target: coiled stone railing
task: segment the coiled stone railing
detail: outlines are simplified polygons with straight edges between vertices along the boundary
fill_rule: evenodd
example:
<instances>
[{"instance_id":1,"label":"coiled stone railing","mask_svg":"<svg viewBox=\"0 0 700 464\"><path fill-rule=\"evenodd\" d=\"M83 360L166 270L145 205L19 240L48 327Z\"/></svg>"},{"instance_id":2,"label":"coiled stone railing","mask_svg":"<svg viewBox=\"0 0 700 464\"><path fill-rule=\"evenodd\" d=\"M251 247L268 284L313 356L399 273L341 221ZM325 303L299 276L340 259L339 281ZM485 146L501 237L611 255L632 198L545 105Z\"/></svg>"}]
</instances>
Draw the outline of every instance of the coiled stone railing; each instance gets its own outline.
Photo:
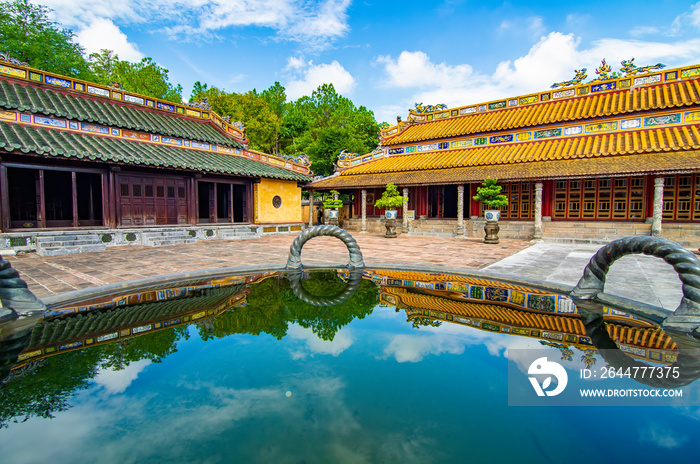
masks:
<instances>
[{"instance_id":1,"label":"coiled stone railing","mask_svg":"<svg viewBox=\"0 0 700 464\"><path fill-rule=\"evenodd\" d=\"M651 369L642 369L650 365L633 358L624 353L611 338L605 326L602 315L583 311L582 320L587 335L600 354L610 366L616 369L623 369L632 368L635 373L634 379L643 384L656 388L675 388L687 385L700 378L700 350L684 348L680 346L676 361L670 366L672 374L677 372L678 376L668 375L659 378L658 371Z\"/></svg>"},{"instance_id":2,"label":"coiled stone railing","mask_svg":"<svg viewBox=\"0 0 700 464\"><path fill-rule=\"evenodd\" d=\"M350 271L350 276L344 289L336 295L332 296L319 296L309 293L302 285L302 272L297 270L288 271L287 276L292 290L297 297L301 300L312 305L324 307L337 305L349 299L358 289L362 281L363 271L360 269Z\"/></svg>"},{"instance_id":3,"label":"coiled stone railing","mask_svg":"<svg viewBox=\"0 0 700 464\"><path fill-rule=\"evenodd\" d=\"M359 246L354 238L346 231L336 226L328 225L321 225L308 228L301 232L294 241L290 247L290 251L286 267L289 270L298 269L302 269L301 255L301 251L305 243L313 237L322 236L330 236L335 237L344 242L349 252L349 258L348 269L363 269L365 266Z\"/></svg>"},{"instance_id":4,"label":"coiled stone railing","mask_svg":"<svg viewBox=\"0 0 700 464\"><path fill-rule=\"evenodd\" d=\"M643 254L661 258L673 267L678 274L682 284L683 297L678 307L668 319L672 322L686 322L696 327L700 326L700 262L694 254L676 243L659 237L635 236L616 240L601 248L591 259L577 285L569 295L576 304L585 306L586 301L593 301L604 289L606 275L611 265L618 259L626 255L635 254Z\"/></svg>"},{"instance_id":5,"label":"coiled stone railing","mask_svg":"<svg viewBox=\"0 0 700 464\"><path fill-rule=\"evenodd\" d=\"M603 307L598 298L604 291L605 279L611 265L622 256L633 254L644 254L660 258L672 266L681 279L683 296L677 309L663 320L661 327L670 332L679 349L677 360L671 367L677 367L680 375L676 377L659 378L653 374L653 370L639 369L635 371L643 374L634 378L644 384L659 388L673 388L690 384L700 377L700 295L700 262L694 254L676 243L659 237L635 236L616 240L601 248L591 259L577 285L569 295L579 309L587 335L606 361L614 368L642 367L647 365L622 352L606 330L603 319Z\"/></svg>"}]
</instances>

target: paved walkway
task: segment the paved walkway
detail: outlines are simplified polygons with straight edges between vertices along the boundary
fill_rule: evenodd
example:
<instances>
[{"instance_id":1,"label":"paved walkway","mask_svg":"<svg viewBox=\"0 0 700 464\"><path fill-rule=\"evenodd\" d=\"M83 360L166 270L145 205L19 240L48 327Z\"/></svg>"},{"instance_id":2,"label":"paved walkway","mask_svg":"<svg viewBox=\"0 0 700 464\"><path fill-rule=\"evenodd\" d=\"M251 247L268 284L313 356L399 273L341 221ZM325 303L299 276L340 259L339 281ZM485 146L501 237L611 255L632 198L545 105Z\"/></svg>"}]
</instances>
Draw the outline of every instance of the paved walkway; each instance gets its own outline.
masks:
<instances>
[{"instance_id":1,"label":"paved walkway","mask_svg":"<svg viewBox=\"0 0 700 464\"><path fill-rule=\"evenodd\" d=\"M285 265L294 234L262 237L258 239L234 241L217 240L199 241L194 244L158 247L134 246L111 247L101 252L42 257L34 253L7 257L39 298L89 287L187 271L260 264ZM362 234L355 232L354 236L359 244L366 264L397 264L469 270L479 269L571 285L576 285L589 259L601 246L542 243L532 245L526 240L502 239L500 245L485 245L481 239L464 239L401 235L395 239L387 239L378 234ZM624 257L613 264L607 277L606 292L668 309L675 309L681 297L681 284L673 269L658 258L637 255ZM344 244L335 238L317 237L306 243L302 251L302 261L307 264L347 263L350 258Z\"/></svg>"},{"instance_id":2,"label":"paved walkway","mask_svg":"<svg viewBox=\"0 0 700 464\"><path fill-rule=\"evenodd\" d=\"M670 265L665 263L662 259L643 255L629 255L621 258L611 265L606 277L605 292L611 294L670 310L675 310L678 306L682 296L681 282L677 274ZM580 245L549 243L545 242L534 245L487 267L487 271L524 276L559 284L576 285L590 259L601 247L600 245Z\"/></svg>"},{"instance_id":3,"label":"paved walkway","mask_svg":"<svg viewBox=\"0 0 700 464\"><path fill-rule=\"evenodd\" d=\"M42 257L34 253L6 257L39 298L94 286L189 271L262 264L279 265L286 264L290 246L297 234L286 234L237 241L217 240L203 240L192 244L156 247L138 246L109 247L107 251ZM485 245L482 240L400 235L394 239L388 239L379 234L353 234L362 252L366 264L390 264L419 265L452 269L480 269L530 246L527 240L502 239L500 245ZM316 237L305 244L302 250L302 263L346 263L350 260L347 248L340 240L330 237Z\"/></svg>"}]
</instances>

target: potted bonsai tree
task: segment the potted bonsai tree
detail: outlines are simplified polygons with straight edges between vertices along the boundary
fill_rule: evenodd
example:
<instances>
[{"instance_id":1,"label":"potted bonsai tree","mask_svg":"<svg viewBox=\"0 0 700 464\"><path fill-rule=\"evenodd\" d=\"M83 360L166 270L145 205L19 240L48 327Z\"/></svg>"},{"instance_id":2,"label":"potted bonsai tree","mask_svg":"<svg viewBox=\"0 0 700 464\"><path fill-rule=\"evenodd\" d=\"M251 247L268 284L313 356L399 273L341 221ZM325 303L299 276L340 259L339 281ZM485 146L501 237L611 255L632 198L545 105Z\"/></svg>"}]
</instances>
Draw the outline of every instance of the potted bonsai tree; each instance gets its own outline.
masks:
<instances>
[{"instance_id":1,"label":"potted bonsai tree","mask_svg":"<svg viewBox=\"0 0 700 464\"><path fill-rule=\"evenodd\" d=\"M483 181L482 186L477 188L477 195L472 198L482 203L486 208L484 214L486 221L485 228L485 243L494 244L499 244L498 233L500 229L498 222L500 215L500 208L508 205L508 200L506 196L501 194L502 187L497 185L498 179L487 178Z\"/></svg>"},{"instance_id":2,"label":"potted bonsai tree","mask_svg":"<svg viewBox=\"0 0 700 464\"><path fill-rule=\"evenodd\" d=\"M332 195L331 198L324 200L323 205L324 209L328 210L328 216L330 224L338 226L338 218L339 214L338 209L343 206L343 200L336 198L340 193L335 190L331 190L330 193Z\"/></svg>"},{"instance_id":3,"label":"potted bonsai tree","mask_svg":"<svg viewBox=\"0 0 700 464\"><path fill-rule=\"evenodd\" d=\"M396 186L392 183L388 183L386 189L383 193L381 198L374 202L374 206L378 208L384 208L386 221L385 226L387 230L385 236L391 238L395 238L397 235L395 230L396 226L397 208L402 207L403 205L408 199L400 194Z\"/></svg>"}]
</instances>

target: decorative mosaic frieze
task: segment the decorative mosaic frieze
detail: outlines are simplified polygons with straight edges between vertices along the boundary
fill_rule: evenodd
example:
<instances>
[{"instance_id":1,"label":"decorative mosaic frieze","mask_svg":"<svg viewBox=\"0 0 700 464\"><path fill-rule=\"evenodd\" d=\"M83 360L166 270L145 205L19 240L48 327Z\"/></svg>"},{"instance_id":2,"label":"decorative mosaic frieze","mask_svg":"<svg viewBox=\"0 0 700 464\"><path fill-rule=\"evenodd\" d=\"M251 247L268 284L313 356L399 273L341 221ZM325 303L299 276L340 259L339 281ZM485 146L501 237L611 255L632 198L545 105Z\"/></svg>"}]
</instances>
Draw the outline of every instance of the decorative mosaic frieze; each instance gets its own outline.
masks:
<instances>
[{"instance_id":1,"label":"decorative mosaic frieze","mask_svg":"<svg viewBox=\"0 0 700 464\"><path fill-rule=\"evenodd\" d=\"M676 113L674 114L658 116L644 117L644 127L648 127L661 125L674 124L681 122L681 113Z\"/></svg>"},{"instance_id":2,"label":"decorative mosaic frieze","mask_svg":"<svg viewBox=\"0 0 700 464\"><path fill-rule=\"evenodd\" d=\"M636 118L636 119L625 120L621 121L620 125L621 129L631 129L641 127L642 123L640 118Z\"/></svg>"},{"instance_id":3,"label":"decorative mosaic frieze","mask_svg":"<svg viewBox=\"0 0 700 464\"><path fill-rule=\"evenodd\" d=\"M606 132L615 131L618 129L618 122L610 122L608 123L590 124L586 125L584 131L586 134Z\"/></svg>"},{"instance_id":4,"label":"decorative mosaic frieze","mask_svg":"<svg viewBox=\"0 0 700 464\"><path fill-rule=\"evenodd\" d=\"M110 95L110 91L106 89L96 87L88 85L87 88L87 93L89 93L105 97L109 97Z\"/></svg>"},{"instance_id":5,"label":"decorative mosaic frieze","mask_svg":"<svg viewBox=\"0 0 700 464\"><path fill-rule=\"evenodd\" d=\"M552 98L555 99L575 96L575 89L571 89L554 92L552 92Z\"/></svg>"},{"instance_id":6,"label":"decorative mosaic frieze","mask_svg":"<svg viewBox=\"0 0 700 464\"><path fill-rule=\"evenodd\" d=\"M72 87L71 81L66 80L47 75L45 81L48 84L59 86L64 88L71 89Z\"/></svg>"},{"instance_id":7,"label":"decorative mosaic frieze","mask_svg":"<svg viewBox=\"0 0 700 464\"><path fill-rule=\"evenodd\" d=\"M560 137L562 134L562 128L554 128L556 129L551 129L537 130L533 132L534 139L541 139L555 137Z\"/></svg>"},{"instance_id":8,"label":"decorative mosaic frieze","mask_svg":"<svg viewBox=\"0 0 700 464\"><path fill-rule=\"evenodd\" d=\"M641 85L654 83L661 82L662 78L662 74L657 74L650 76L646 76L634 78L633 82L634 84L632 85Z\"/></svg>"},{"instance_id":9,"label":"decorative mosaic frieze","mask_svg":"<svg viewBox=\"0 0 700 464\"><path fill-rule=\"evenodd\" d=\"M127 94L124 95L124 100L129 102L138 104L143 105L145 101L143 98L134 96Z\"/></svg>"},{"instance_id":10,"label":"decorative mosaic frieze","mask_svg":"<svg viewBox=\"0 0 700 464\"><path fill-rule=\"evenodd\" d=\"M523 97L519 99L519 104L522 105L526 105L538 102L539 100L539 96L537 95L527 97Z\"/></svg>"}]
</instances>

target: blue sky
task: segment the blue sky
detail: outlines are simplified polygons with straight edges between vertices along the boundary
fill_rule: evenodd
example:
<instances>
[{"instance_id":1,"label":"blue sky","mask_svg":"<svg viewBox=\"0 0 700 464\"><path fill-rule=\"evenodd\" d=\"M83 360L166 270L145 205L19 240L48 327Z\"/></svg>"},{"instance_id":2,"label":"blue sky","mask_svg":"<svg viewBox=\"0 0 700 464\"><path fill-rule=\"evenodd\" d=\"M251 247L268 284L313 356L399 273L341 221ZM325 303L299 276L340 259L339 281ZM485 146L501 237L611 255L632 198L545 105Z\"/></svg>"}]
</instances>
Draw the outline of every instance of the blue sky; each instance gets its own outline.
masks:
<instances>
[{"instance_id":1,"label":"blue sky","mask_svg":"<svg viewBox=\"0 0 700 464\"><path fill-rule=\"evenodd\" d=\"M587 68L590 80L603 57L617 71L620 61L634 56L636 65L662 63L674 67L700 63L700 3L666 0L653 2L629 1L546 2L530 1L495 2L467 0L425 1L275 0L93 0L84 3L73 0L44 0L39 2L54 9L53 19L75 31L78 42L90 52L103 48L114 49L122 59L134 61L148 55L170 71L171 82L183 84L185 100L189 97L192 85L197 80L230 91L264 90L277 81L286 87L289 100L308 94L320 84L331 82L341 94L374 111L378 121L395 122L396 115L404 118L415 102L457 106L545 90L554 82L571 79L574 69Z\"/></svg>"}]
</instances>

